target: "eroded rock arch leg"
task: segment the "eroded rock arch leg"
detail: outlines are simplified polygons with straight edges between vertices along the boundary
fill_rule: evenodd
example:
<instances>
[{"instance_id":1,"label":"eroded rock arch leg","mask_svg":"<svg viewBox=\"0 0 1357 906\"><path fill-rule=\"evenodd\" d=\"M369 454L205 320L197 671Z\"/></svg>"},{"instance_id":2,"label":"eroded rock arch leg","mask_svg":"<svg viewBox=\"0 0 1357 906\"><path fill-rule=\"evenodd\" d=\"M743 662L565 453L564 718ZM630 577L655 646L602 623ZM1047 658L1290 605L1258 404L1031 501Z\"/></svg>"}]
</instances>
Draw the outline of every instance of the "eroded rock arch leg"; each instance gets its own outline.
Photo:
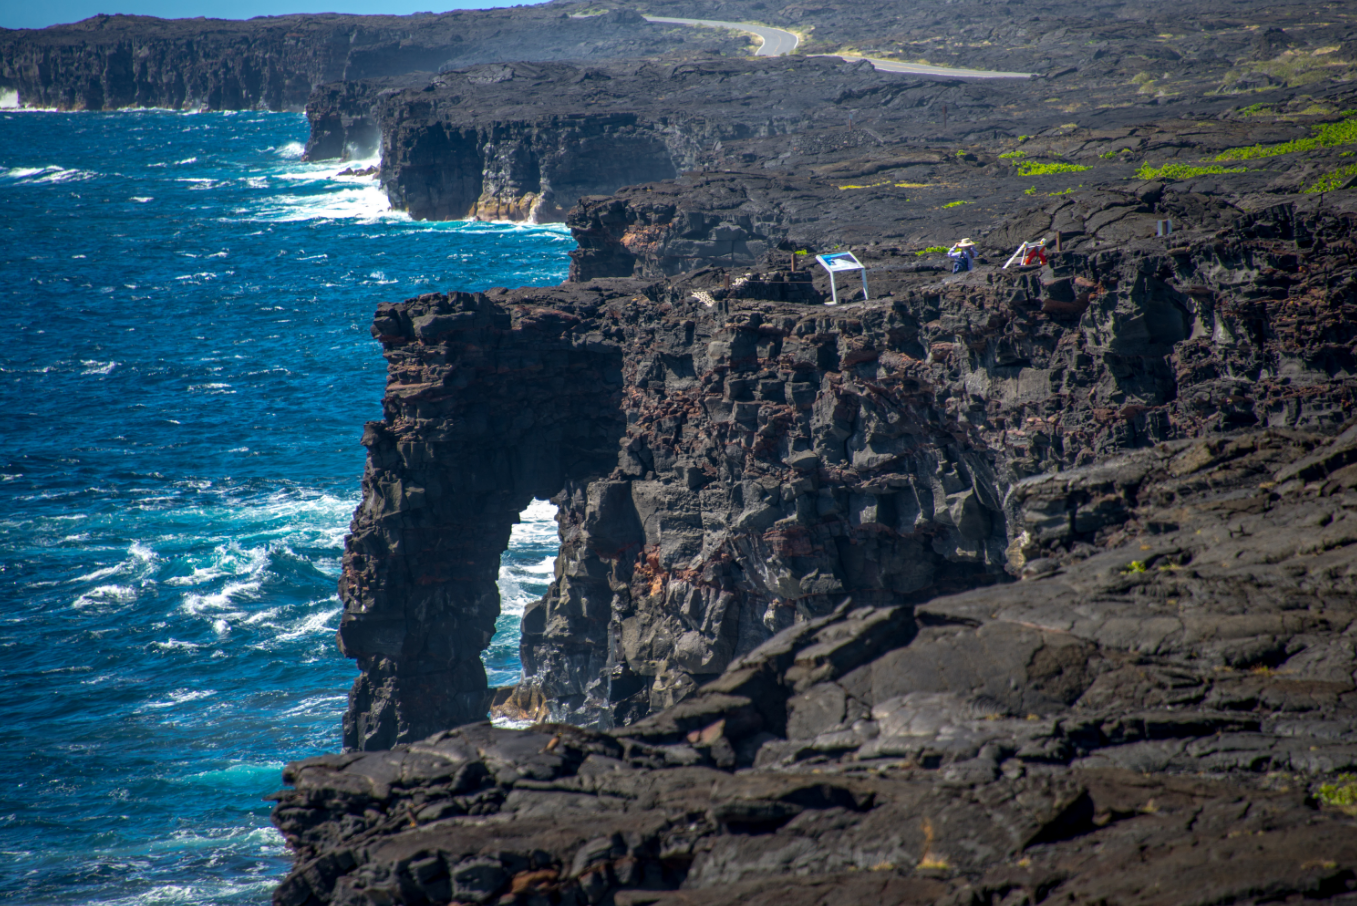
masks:
<instances>
[{"instance_id":1,"label":"eroded rock arch leg","mask_svg":"<svg viewBox=\"0 0 1357 906\"><path fill-rule=\"evenodd\" d=\"M612 468L622 427L619 409L620 353L608 345L582 349L568 340L568 319L513 312L479 294L428 295L401 305L381 306L372 331L383 344L390 368L382 421L367 424L363 440L368 452L363 501L355 515L344 559L339 595L345 607L339 634L340 648L360 666L343 725L346 749L379 750L486 717L490 695L480 654L489 645L499 613L498 567L517 517L532 499L556 497L569 479L585 480Z\"/></svg>"}]
</instances>

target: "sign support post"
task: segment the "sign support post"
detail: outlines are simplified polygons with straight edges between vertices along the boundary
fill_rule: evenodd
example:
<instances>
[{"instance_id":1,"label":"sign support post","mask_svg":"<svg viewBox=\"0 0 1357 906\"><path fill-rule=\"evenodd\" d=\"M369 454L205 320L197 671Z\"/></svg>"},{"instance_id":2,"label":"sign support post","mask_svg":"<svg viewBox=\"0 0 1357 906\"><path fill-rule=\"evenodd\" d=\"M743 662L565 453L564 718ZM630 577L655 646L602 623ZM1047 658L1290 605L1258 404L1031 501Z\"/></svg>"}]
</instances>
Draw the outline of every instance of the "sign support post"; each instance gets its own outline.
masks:
<instances>
[{"instance_id":1,"label":"sign support post","mask_svg":"<svg viewBox=\"0 0 1357 906\"><path fill-rule=\"evenodd\" d=\"M817 255L816 260L829 275L831 286L832 301L828 304L838 304L836 279L836 273L860 272L863 287L864 301L869 300L868 284L865 266L850 252L840 252L823 255Z\"/></svg>"}]
</instances>

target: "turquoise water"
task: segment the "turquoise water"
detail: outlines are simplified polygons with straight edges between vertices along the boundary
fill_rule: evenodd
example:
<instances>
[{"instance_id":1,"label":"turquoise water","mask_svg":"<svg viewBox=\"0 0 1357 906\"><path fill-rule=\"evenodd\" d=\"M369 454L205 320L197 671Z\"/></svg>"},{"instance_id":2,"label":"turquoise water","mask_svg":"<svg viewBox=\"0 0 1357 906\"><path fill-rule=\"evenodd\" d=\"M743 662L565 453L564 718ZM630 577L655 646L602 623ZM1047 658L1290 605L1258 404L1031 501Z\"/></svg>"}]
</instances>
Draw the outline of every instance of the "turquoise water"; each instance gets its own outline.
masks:
<instances>
[{"instance_id":1,"label":"turquoise water","mask_svg":"<svg viewBox=\"0 0 1357 906\"><path fill-rule=\"evenodd\" d=\"M0 690L0 901L21 903L213 904L265 902L288 861L261 797L277 789L285 761L339 748L339 720L356 670L335 649L337 569L363 466L362 423L379 417L385 364L367 329L375 305L427 291L557 283L564 278L573 241L560 227L414 223L388 210L372 179L335 176L342 167L299 162L306 120L293 114L179 114L151 111L110 114L0 113ZM525 603L544 593L556 547L552 507L530 507L501 566L506 611L486 662L493 685L517 677L517 620Z\"/></svg>"}]
</instances>

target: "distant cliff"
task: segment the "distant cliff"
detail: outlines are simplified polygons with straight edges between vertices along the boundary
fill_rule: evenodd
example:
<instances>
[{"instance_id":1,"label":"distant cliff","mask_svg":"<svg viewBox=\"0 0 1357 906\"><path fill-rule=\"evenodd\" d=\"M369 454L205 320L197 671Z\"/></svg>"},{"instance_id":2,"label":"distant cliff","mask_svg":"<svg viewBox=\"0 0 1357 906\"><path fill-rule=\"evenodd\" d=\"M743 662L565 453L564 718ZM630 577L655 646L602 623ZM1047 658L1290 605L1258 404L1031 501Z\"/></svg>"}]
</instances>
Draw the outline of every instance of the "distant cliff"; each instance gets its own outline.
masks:
<instances>
[{"instance_id":1,"label":"distant cliff","mask_svg":"<svg viewBox=\"0 0 1357 906\"><path fill-rule=\"evenodd\" d=\"M559 8L523 7L505 10L460 11L409 16L295 15L238 20L164 19L142 16L97 16L78 23L37 30L0 30L0 90L17 91L24 106L70 110L108 110L133 107L228 110L250 109L303 110L313 86L338 80L370 79L503 60L604 59L659 55L679 50L728 49L744 45L727 33L653 25L632 11L575 19Z\"/></svg>"},{"instance_id":2,"label":"distant cliff","mask_svg":"<svg viewBox=\"0 0 1357 906\"><path fill-rule=\"evenodd\" d=\"M555 63L489 64L448 72L415 86L402 78L327 85L317 90L307 108L311 124L308 159L362 155L381 140L383 185L393 206L417 219L461 219L560 221L582 196L613 193L624 186L666 179L698 167L726 168L746 161L736 144L760 138L790 147L789 136L818 129L813 145L906 140L910 132L928 131L940 104L950 104L954 123L964 124L992 114L1012 98L1001 86L923 81L832 58L781 58L773 60L710 59L696 62L617 62L594 65ZM870 123L870 132L855 126Z\"/></svg>"}]
</instances>

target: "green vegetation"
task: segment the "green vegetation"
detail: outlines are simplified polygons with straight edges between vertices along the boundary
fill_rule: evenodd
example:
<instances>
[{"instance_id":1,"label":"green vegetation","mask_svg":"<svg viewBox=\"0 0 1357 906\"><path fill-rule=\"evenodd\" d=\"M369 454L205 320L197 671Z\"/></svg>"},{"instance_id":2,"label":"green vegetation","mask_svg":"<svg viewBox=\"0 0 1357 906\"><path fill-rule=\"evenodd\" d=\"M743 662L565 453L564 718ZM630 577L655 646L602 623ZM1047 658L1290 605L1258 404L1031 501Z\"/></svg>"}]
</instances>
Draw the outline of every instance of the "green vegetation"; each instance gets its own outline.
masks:
<instances>
[{"instance_id":1,"label":"green vegetation","mask_svg":"<svg viewBox=\"0 0 1357 906\"><path fill-rule=\"evenodd\" d=\"M1318 798L1322 804L1340 809L1351 814L1357 811L1357 775L1344 773L1337 776L1338 783L1321 785L1318 792Z\"/></svg>"},{"instance_id":2,"label":"green vegetation","mask_svg":"<svg viewBox=\"0 0 1357 906\"><path fill-rule=\"evenodd\" d=\"M1129 153L1129 149L1124 148L1122 149L1118 149L1110 150L1099 155L1100 158L1104 160L1110 160L1117 159L1122 154Z\"/></svg>"},{"instance_id":3,"label":"green vegetation","mask_svg":"<svg viewBox=\"0 0 1357 906\"><path fill-rule=\"evenodd\" d=\"M965 200L958 200L941 205L944 208L952 208L968 204L972 204L973 202Z\"/></svg>"},{"instance_id":4,"label":"green vegetation","mask_svg":"<svg viewBox=\"0 0 1357 906\"><path fill-rule=\"evenodd\" d=\"M1321 177L1313 184L1305 189L1306 193L1318 193L1337 190L1350 179L1357 176L1357 163L1340 168Z\"/></svg>"},{"instance_id":5,"label":"green vegetation","mask_svg":"<svg viewBox=\"0 0 1357 906\"><path fill-rule=\"evenodd\" d=\"M1148 570L1145 561L1130 561L1130 563L1126 568L1122 570L1122 575L1130 575L1144 573Z\"/></svg>"},{"instance_id":6,"label":"green vegetation","mask_svg":"<svg viewBox=\"0 0 1357 906\"><path fill-rule=\"evenodd\" d=\"M1216 161L1248 160L1266 158L1287 154L1314 150L1324 147L1331 147L1357 143L1357 117L1350 117L1339 122L1322 124L1314 128L1312 136L1274 145L1258 145L1242 148L1229 149L1216 156Z\"/></svg>"},{"instance_id":7,"label":"green vegetation","mask_svg":"<svg viewBox=\"0 0 1357 906\"><path fill-rule=\"evenodd\" d=\"M999 159L1018 159L1026 157L1026 152L1019 150L1008 152L999 155Z\"/></svg>"},{"instance_id":8,"label":"green vegetation","mask_svg":"<svg viewBox=\"0 0 1357 906\"><path fill-rule=\"evenodd\" d=\"M1035 185L1024 191L1024 195L1033 195L1037 194L1037 190Z\"/></svg>"},{"instance_id":9,"label":"green vegetation","mask_svg":"<svg viewBox=\"0 0 1357 906\"><path fill-rule=\"evenodd\" d=\"M1064 190L1047 193L1047 197L1054 197L1071 194L1076 190L1073 186Z\"/></svg>"},{"instance_id":10,"label":"green vegetation","mask_svg":"<svg viewBox=\"0 0 1357 906\"><path fill-rule=\"evenodd\" d=\"M945 253L950 250L946 247L940 246L930 246L918 251L914 252L915 255L921 257L928 254L939 253Z\"/></svg>"},{"instance_id":11,"label":"green vegetation","mask_svg":"<svg viewBox=\"0 0 1357 906\"><path fill-rule=\"evenodd\" d=\"M1250 117L1264 115L1269 115L1274 112L1271 106L1259 103L1255 103L1239 110L1239 115L1243 117Z\"/></svg>"},{"instance_id":12,"label":"green vegetation","mask_svg":"<svg viewBox=\"0 0 1357 906\"><path fill-rule=\"evenodd\" d=\"M1166 164L1158 168L1151 167L1146 161L1139 167L1135 174L1141 180L1178 180L1207 175L1216 175L1231 174L1247 172L1245 167L1228 168L1217 166L1194 166L1182 164Z\"/></svg>"},{"instance_id":13,"label":"green vegetation","mask_svg":"<svg viewBox=\"0 0 1357 906\"><path fill-rule=\"evenodd\" d=\"M1019 143L1024 143L1030 139L1031 137L1027 135L1021 135L1016 138Z\"/></svg>"},{"instance_id":14,"label":"green vegetation","mask_svg":"<svg viewBox=\"0 0 1357 906\"><path fill-rule=\"evenodd\" d=\"M1061 163L1043 163L1035 161L1022 161L1017 164L1019 175L1025 176L1040 176L1080 172L1087 170L1087 166L1075 164Z\"/></svg>"}]
</instances>

